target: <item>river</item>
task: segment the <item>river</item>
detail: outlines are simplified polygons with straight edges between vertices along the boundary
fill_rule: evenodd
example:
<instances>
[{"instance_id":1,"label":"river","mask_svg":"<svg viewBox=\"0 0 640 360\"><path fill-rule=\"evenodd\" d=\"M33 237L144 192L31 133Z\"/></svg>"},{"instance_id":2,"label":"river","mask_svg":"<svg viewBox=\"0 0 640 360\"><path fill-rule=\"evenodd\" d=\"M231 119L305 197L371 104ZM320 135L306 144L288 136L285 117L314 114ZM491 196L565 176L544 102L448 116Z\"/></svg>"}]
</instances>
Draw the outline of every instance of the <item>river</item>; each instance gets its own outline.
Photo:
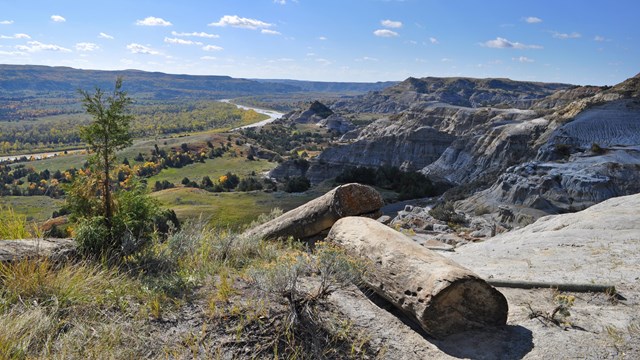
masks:
<instances>
[{"instance_id":1,"label":"river","mask_svg":"<svg viewBox=\"0 0 640 360\"><path fill-rule=\"evenodd\" d=\"M224 100L219 100L220 102L229 103L241 109L246 110L253 110L261 114L269 116L269 118L259 122L248 125L236 128L232 129L234 130L243 129L248 128L261 127L278 119L285 114L276 111L257 108L240 105L234 103L229 99L222 99Z\"/></svg>"},{"instance_id":2,"label":"river","mask_svg":"<svg viewBox=\"0 0 640 360\"><path fill-rule=\"evenodd\" d=\"M77 149L73 150L67 150L67 154L63 151L48 152L42 153L38 153L24 154L8 156L0 156L0 163L7 161L12 161L23 157L27 157L28 159L33 158L39 160L58 156L76 154L81 153L86 151L83 149Z\"/></svg>"},{"instance_id":3,"label":"river","mask_svg":"<svg viewBox=\"0 0 640 360\"><path fill-rule=\"evenodd\" d=\"M232 103L230 99L219 100L218 101L232 104L243 110L253 110L261 114L269 116L269 118L259 122L232 129L234 130L257 127L261 127L278 119L285 114L280 112L239 105ZM63 155L65 151L56 151L58 152L34 153L0 157L0 163L7 161L12 161L24 157L30 158L32 157L38 160L58 156ZM85 150L68 150L66 154L73 154L82 152Z\"/></svg>"}]
</instances>

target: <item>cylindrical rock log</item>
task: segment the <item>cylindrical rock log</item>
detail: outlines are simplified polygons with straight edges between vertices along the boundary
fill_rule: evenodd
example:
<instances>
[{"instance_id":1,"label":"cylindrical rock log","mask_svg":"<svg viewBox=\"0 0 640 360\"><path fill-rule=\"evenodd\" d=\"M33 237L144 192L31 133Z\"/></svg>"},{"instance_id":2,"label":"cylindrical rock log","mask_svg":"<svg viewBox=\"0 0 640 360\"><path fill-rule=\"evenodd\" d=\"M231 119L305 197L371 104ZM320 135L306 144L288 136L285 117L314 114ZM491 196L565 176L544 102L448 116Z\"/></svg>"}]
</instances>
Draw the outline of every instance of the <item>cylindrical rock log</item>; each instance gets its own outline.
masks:
<instances>
[{"instance_id":1,"label":"cylindrical rock log","mask_svg":"<svg viewBox=\"0 0 640 360\"><path fill-rule=\"evenodd\" d=\"M508 313L508 305L505 297L497 290L488 284L477 275L449 259L419 245L406 236L374 220L358 217L347 217L335 222L326 240L332 241L341 246L351 255L366 261L368 266L364 278L366 285L411 317L429 334L437 338L441 338L454 333L486 326L505 325Z\"/></svg>"},{"instance_id":2,"label":"cylindrical rock log","mask_svg":"<svg viewBox=\"0 0 640 360\"><path fill-rule=\"evenodd\" d=\"M249 230L242 235L247 236L254 236L267 239L294 237L296 239L301 239L313 236L329 229L339 219L346 216L369 215L377 217L380 208L384 205L381 195L371 187L364 185L353 183L339 186L323 195L270 221Z\"/></svg>"}]
</instances>

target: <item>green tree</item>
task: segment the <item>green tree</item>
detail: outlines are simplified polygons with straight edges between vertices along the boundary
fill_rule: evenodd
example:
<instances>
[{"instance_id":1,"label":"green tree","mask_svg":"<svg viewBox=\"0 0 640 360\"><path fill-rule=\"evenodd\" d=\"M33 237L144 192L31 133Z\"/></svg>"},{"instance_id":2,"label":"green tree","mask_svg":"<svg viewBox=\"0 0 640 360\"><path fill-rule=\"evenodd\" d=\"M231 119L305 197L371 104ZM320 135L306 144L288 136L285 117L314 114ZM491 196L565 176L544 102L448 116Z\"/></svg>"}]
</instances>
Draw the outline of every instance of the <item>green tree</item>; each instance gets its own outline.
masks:
<instances>
[{"instance_id":1,"label":"green tree","mask_svg":"<svg viewBox=\"0 0 640 360\"><path fill-rule=\"evenodd\" d=\"M113 234L113 212L112 187L110 173L116 163L115 152L132 144L132 137L130 133L130 124L133 118L129 111L132 100L122 88L122 78L118 76L113 93L107 94L96 86L94 94L83 90L78 90L82 96L83 106L87 113L93 117L93 123L80 129L80 136L87 144L93 154L89 158L92 171L98 176L101 184L103 213L107 234L107 241L111 243Z\"/></svg>"}]
</instances>

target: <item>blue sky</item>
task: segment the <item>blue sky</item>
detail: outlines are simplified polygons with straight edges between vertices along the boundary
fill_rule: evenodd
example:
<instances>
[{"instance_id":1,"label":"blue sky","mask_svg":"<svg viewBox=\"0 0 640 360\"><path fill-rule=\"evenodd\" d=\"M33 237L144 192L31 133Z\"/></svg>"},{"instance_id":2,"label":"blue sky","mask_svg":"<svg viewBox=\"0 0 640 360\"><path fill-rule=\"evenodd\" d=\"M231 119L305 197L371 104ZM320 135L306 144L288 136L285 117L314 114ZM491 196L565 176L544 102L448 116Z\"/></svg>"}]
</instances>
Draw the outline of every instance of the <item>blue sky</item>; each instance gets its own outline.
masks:
<instances>
[{"instance_id":1,"label":"blue sky","mask_svg":"<svg viewBox=\"0 0 640 360\"><path fill-rule=\"evenodd\" d=\"M247 78L280 78L331 81L381 81L430 76L506 77L513 79L581 84L612 85L640 72L640 28L637 21L640 10L640 0L581 1L575 0L498 1L484 0L215 0L201 1L137 0L85 1L69 0L0 0L0 63L53 65L90 69L134 69L184 74L225 75Z\"/></svg>"}]
</instances>

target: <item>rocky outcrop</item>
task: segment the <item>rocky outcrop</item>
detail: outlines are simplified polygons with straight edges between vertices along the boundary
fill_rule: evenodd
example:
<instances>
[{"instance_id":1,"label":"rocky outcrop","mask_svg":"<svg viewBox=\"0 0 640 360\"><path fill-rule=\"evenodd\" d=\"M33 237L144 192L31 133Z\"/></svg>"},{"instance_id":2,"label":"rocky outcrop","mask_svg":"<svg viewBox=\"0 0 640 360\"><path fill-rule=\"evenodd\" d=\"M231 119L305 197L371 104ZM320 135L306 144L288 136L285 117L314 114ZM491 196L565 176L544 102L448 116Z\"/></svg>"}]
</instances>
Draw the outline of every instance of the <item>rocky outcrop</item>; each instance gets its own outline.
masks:
<instances>
[{"instance_id":1,"label":"rocky outcrop","mask_svg":"<svg viewBox=\"0 0 640 360\"><path fill-rule=\"evenodd\" d=\"M282 181L283 181L287 178L300 177L304 177L306 174L309 167L309 162L304 159L294 159L292 160L287 160L281 163L275 168L269 171L268 177Z\"/></svg>"},{"instance_id":2,"label":"rocky outcrop","mask_svg":"<svg viewBox=\"0 0 640 360\"><path fill-rule=\"evenodd\" d=\"M351 143L339 145L326 150L317 157L312 163L307 176L312 183L318 183L329 178L334 177L348 167L363 166L376 167L385 165L399 167L405 170L418 170L437 159L453 140L451 135L439 131L429 126L421 126L418 122L411 125L403 123L394 123L386 120L377 122L374 126L363 131L358 139Z\"/></svg>"},{"instance_id":3,"label":"rocky outcrop","mask_svg":"<svg viewBox=\"0 0 640 360\"><path fill-rule=\"evenodd\" d=\"M278 122L294 123L305 124L315 124L332 115L333 115L333 111L319 101L315 101L310 103L308 107L302 110L293 111L284 115Z\"/></svg>"},{"instance_id":4,"label":"rocky outcrop","mask_svg":"<svg viewBox=\"0 0 640 360\"><path fill-rule=\"evenodd\" d=\"M316 124L322 128L326 128L329 131L334 132L340 134L344 134L355 129L355 125L348 120L336 114L332 114L326 118Z\"/></svg>"},{"instance_id":5,"label":"rocky outcrop","mask_svg":"<svg viewBox=\"0 0 640 360\"><path fill-rule=\"evenodd\" d=\"M545 144L541 146L537 156L537 160L552 160L560 158L568 153L588 150L595 145L604 148L615 146L625 146L640 145L640 100L632 98L627 98L607 102L589 107L582 111L569 122L560 126L553 131Z\"/></svg>"},{"instance_id":6,"label":"rocky outcrop","mask_svg":"<svg viewBox=\"0 0 640 360\"><path fill-rule=\"evenodd\" d=\"M503 295L469 270L417 244L402 234L372 219L347 217L336 222L331 229L327 239L345 248L348 253L365 261L370 266L364 277L367 286L418 322L423 329L434 337L441 338L455 333L485 326L497 326L506 324L508 310L507 301Z\"/></svg>"},{"instance_id":7,"label":"rocky outcrop","mask_svg":"<svg viewBox=\"0 0 640 360\"><path fill-rule=\"evenodd\" d=\"M456 253L446 253L445 255L462 264L479 272L481 276L504 280L515 280L580 283L612 283L617 286L622 282L628 285L638 284L637 263L640 252L640 244L637 240L640 233L640 221L638 221L638 210L640 206L640 193L606 200L585 210L576 213L546 216L523 228L498 235L481 243L470 244L456 249Z\"/></svg>"},{"instance_id":8,"label":"rocky outcrop","mask_svg":"<svg viewBox=\"0 0 640 360\"><path fill-rule=\"evenodd\" d=\"M30 258L48 258L54 261L63 260L72 255L75 250L75 242L71 239L34 239L12 240L0 240L0 263L5 262L17 261Z\"/></svg>"},{"instance_id":9,"label":"rocky outcrop","mask_svg":"<svg viewBox=\"0 0 640 360\"><path fill-rule=\"evenodd\" d=\"M481 207L497 212L500 206L511 207L517 216L521 208L529 208L539 210L536 217L546 214L554 214L581 210L613 197L632 194L640 192L640 147L626 148L620 147L610 149L603 155L586 154L572 157L569 162L530 162L510 168L500 176L497 182L487 190L482 191L459 203L457 207L470 214L476 208ZM519 219L514 216L514 223ZM528 211L529 215L535 214Z\"/></svg>"},{"instance_id":10,"label":"rocky outcrop","mask_svg":"<svg viewBox=\"0 0 640 360\"><path fill-rule=\"evenodd\" d=\"M266 239L286 238L303 239L311 237L331 228L334 223L342 217L351 216L370 216L376 218L380 216L379 210L383 205L382 197L376 190L368 186L353 183L339 186L324 195L294 209L270 221L246 231L242 236Z\"/></svg>"},{"instance_id":11,"label":"rocky outcrop","mask_svg":"<svg viewBox=\"0 0 640 360\"><path fill-rule=\"evenodd\" d=\"M406 170L421 170L427 174L455 183L461 183L474 180L489 173L497 173L510 166L532 158L536 154L530 145L532 140L546 129L547 120L537 118L536 112L513 109L476 109L460 107L439 103L431 103L415 107L401 114L379 120L360 130L356 139L325 150L312 163L307 176L314 183L318 183L328 178L338 175L346 166L376 166L387 165L396 166Z\"/></svg>"},{"instance_id":12,"label":"rocky outcrop","mask_svg":"<svg viewBox=\"0 0 640 360\"><path fill-rule=\"evenodd\" d=\"M433 102L439 102L466 107L476 107L500 105L513 108L528 108L537 100L552 94L558 90L568 88L567 84L558 84L514 81L507 79L442 78L427 77L419 79L410 77L400 84L350 100L335 103L332 108L347 112L395 113L407 110L418 103Z\"/></svg>"}]
</instances>

